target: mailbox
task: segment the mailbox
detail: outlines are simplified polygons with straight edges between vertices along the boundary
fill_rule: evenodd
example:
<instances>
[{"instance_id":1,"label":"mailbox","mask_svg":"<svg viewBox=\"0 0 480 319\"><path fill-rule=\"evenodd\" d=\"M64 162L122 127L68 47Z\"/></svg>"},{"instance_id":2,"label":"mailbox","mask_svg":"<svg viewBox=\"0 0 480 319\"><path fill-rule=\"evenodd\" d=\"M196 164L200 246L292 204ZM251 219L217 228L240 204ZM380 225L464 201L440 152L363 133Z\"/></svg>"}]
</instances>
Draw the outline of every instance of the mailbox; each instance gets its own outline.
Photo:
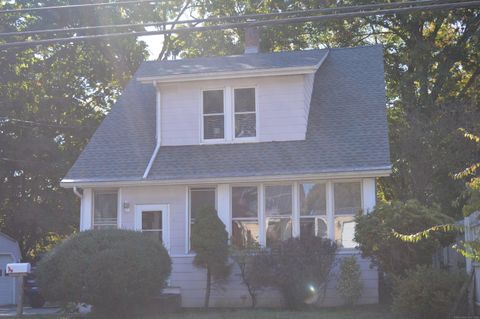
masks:
<instances>
[{"instance_id":1,"label":"mailbox","mask_svg":"<svg viewBox=\"0 0 480 319\"><path fill-rule=\"evenodd\" d=\"M5 270L6 275L13 276L23 276L31 272L31 267L30 263L10 263L6 265L6 272Z\"/></svg>"}]
</instances>

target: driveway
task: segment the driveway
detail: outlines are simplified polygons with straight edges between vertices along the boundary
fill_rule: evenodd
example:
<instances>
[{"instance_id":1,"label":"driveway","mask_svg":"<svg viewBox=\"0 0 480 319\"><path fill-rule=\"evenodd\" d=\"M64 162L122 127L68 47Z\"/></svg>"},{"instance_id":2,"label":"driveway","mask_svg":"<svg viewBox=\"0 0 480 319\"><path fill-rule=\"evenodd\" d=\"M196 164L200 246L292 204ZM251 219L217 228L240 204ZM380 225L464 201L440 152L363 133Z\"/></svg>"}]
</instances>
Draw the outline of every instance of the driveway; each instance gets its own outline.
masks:
<instances>
[{"instance_id":1,"label":"driveway","mask_svg":"<svg viewBox=\"0 0 480 319\"><path fill-rule=\"evenodd\" d=\"M56 307L48 307L38 308L24 307L23 312L23 314L27 316L32 315L39 315L54 314L60 311L60 308ZM16 316L16 306L3 306L1 307L0 308L0 317Z\"/></svg>"}]
</instances>

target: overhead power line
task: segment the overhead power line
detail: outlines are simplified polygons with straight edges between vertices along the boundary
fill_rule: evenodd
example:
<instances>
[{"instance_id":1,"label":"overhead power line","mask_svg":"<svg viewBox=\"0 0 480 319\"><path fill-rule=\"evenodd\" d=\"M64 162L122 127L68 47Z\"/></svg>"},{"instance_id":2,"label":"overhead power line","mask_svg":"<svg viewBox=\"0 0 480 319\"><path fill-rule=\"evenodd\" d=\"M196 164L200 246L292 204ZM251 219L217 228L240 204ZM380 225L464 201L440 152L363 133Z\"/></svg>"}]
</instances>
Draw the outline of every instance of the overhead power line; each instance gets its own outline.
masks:
<instances>
[{"instance_id":1,"label":"overhead power line","mask_svg":"<svg viewBox=\"0 0 480 319\"><path fill-rule=\"evenodd\" d=\"M143 3L150 3L155 4L153 3L164 2L160 0L130 0L128 1L107 2L103 3L92 3L80 4L57 6L53 6L31 7L14 9L0 10L0 14L22 13L27 12L32 12L50 10L61 10L81 8L92 7L102 7L121 6L125 6Z\"/></svg>"},{"instance_id":2,"label":"overhead power line","mask_svg":"<svg viewBox=\"0 0 480 319\"><path fill-rule=\"evenodd\" d=\"M61 38L55 38L38 40L15 42L8 42L0 45L0 50L16 47L26 47L38 45L80 42L85 40L131 36L135 37L152 35L173 34L178 34L192 32L198 32L260 26L271 26L285 24L293 24L309 22L318 22L339 19L370 16L375 15L382 15L403 14L418 11L449 10L454 9L480 7L480 0L473 1L454 2L415 6L403 8L385 9L374 9L332 14L326 15L291 17L276 19L272 19L231 23L227 23L216 25L180 28L168 30L141 31L110 33ZM181 24L186 22L179 20L176 24ZM416 0L409 3L414 4ZM309 13L309 9L304 11ZM350 7L354 10L355 6Z\"/></svg>"},{"instance_id":3,"label":"overhead power line","mask_svg":"<svg viewBox=\"0 0 480 319\"><path fill-rule=\"evenodd\" d=\"M339 13L347 11L352 11L393 8L397 8L430 4L438 4L442 2L438 0L416 0L418 1L397 2L377 4L338 7L330 8L323 8L306 10L286 11L282 12L259 14L251 14L232 16L214 17L199 19L193 19L177 21L153 22L129 24L121 24L90 26L65 28L34 30L10 32L0 33L0 37L13 36L18 36L42 34L62 33L97 30L119 29L137 27L147 27L152 26L163 27L168 25L189 24L220 22L253 19L260 19L281 17L297 15L331 13Z\"/></svg>"}]
</instances>

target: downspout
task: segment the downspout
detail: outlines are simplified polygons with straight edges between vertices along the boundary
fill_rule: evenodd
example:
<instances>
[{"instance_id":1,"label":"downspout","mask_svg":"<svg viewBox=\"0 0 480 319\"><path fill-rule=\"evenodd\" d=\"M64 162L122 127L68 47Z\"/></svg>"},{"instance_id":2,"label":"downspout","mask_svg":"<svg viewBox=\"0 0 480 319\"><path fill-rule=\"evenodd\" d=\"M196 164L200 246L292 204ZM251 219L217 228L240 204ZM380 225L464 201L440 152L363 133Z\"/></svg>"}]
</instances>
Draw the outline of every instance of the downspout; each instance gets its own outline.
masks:
<instances>
[{"instance_id":1,"label":"downspout","mask_svg":"<svg viewBox=\"0 0 480 319\"><path fill-rule=\"evenodd\" d=\"M83 198L83 194L79 192L78 188L75 186L74 185L73 190L74 194L81 199Z\"/></svg>"},{"instance_id":2,"label":"downspout","mask_svg":"<svg viewBox=\"0 0 480 319\"><path fill-rule=\"evenodd\" d=\"M156 84L154 81L153 85L155 86L156 90L156 146L148 164L143 175L143 179L146 179L153 164L155 160L161 144L161 96L160 91Z\"/></svg>"}]
</instances>

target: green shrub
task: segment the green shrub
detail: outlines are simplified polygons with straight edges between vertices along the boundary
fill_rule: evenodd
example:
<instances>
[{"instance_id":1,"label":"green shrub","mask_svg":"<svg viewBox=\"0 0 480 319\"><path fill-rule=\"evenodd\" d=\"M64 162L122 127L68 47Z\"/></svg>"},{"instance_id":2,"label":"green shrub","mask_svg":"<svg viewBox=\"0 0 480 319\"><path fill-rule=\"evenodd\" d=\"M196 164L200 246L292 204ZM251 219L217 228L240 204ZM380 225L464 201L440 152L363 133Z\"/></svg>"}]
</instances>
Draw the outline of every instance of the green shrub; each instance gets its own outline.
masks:
<instances>
[{"instance_id":1,"label":"green shrub","mask_svg":"<svg viewBox=\"0 0 480 319\"><path fill-rule=\"evenodd\" d=\"M160 292L171 272L171 260L166 250L160 243L146 237L138 232L123 230L90 230L73 236L56 247L41 260L36 271L40 288L48 300L60 302L64 304L71 302L84 302L92 305L95 312L102 313L108 313L112 317L129 316L136 306L148 300L154 295Z\"/></svg>"},{"instance_id":2,"label":"green shrub","mask_svg":"<svg viewBox=\"0 0 480 319\"><path fill-rule=\"evenodd\" d=\"M345 300L345 304L350 306L355 304L361 296L363 288L363 283L361 279L361 270L359 265L355 256L343 257L340 263L340 274L337 283L337 289L339 293L343 298Z\"/></svg>"},{"instance_id":3,"label":"green shrub","mask_svg":"<svg viewBox=\"0 0 480 319\"><path fill-rule=\"evenodd\" d=\"M215 209L211 207L204 207L199 211L194 224L192 225L191 238L192 249L196 254L193 261L195 266L206 269L206 285L204 307L208 309L212 282L212 277L218 281L225 279L230 274L230 269L228 261L229 255L228 234L223 223L219 218Z\"/></svg>"},{"instance_id":4,"label":"green shrub","mask_svg":"<svg viewBox=\"0 0 480 319\"><path fill-rule=\"evenodd\" d=\"M417 268L407 271L405 277L399 277L396 281L392 307L392 311L397 318L422 319L436 319L447 318L448 315L465 279L465 275L456 274L452 274L444 270L430 268L426 266L418 266Z\"/></svg>"},{"instance_id":5,"label":"green shrub","mask_svg":"<svg viewBox=\"0 0 480 319\"><path fill-rule=\"evenodd\" d=\"M335 261L337 247L335 243L328 239L310 236L298 238L292 238L286 241L281 242L269 253L265 253L257 255L256 266L259 271L263 270L258 279L261 285L275 287L282 293L286 306L290 309L299 309L308 304L314 303L325 289Z\"/></svg>"},{"instance_id":6,"label":"green shrub","mask_svg":"<svg viewBox=\"0 0 480 319\"><path fill-rule=\"evenodd\" d=\"M454 222L451 218L441 213L437 207L427 207L414 200L405 202L379 203L371 214L360 215L356 217L355 240L359 245L363 256L371 258L374 264L378 266L380 270L390 275L402 275L406 270L414 268L418 265L426 265L431 264L433 254L439 247L446 246L452 242L455 237L451 234L434 234L429 238L416 243L409 243L395 237L393 231L403 234L413 234L424 230L436 225Z\"/></svg>"}]
</instances>

